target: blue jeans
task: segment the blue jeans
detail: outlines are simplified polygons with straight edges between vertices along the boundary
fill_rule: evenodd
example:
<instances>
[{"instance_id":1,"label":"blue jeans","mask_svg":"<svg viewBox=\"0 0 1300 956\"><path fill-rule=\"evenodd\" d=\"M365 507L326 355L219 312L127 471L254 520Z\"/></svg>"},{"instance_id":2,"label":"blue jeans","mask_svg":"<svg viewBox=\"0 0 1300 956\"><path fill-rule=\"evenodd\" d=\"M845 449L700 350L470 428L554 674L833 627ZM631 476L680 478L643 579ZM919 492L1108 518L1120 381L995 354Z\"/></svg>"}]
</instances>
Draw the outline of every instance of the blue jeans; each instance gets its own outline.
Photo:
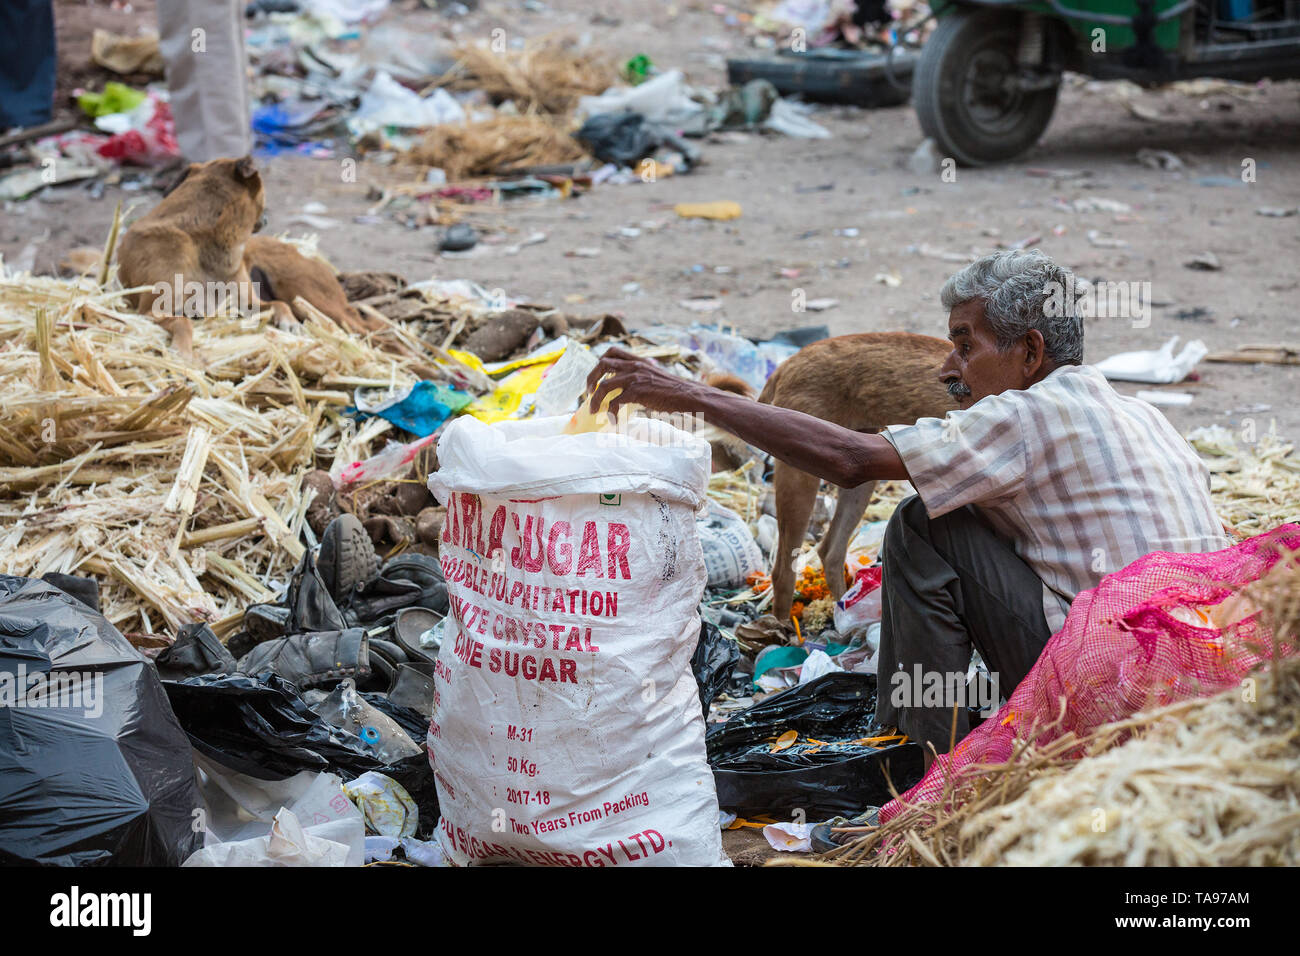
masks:
<instances>
[{"instance_id":1,"label":"blue jeans","mask_svg":"<svg viewBox=\"0 0 1300 956\"><path fill-rule=\"evenodd\" d=\"M0 5L0 131L13 127L29 127L48 122L52 116L56 74L56 50L52 0L5 0Z\"/></svg>"}]
</instances>

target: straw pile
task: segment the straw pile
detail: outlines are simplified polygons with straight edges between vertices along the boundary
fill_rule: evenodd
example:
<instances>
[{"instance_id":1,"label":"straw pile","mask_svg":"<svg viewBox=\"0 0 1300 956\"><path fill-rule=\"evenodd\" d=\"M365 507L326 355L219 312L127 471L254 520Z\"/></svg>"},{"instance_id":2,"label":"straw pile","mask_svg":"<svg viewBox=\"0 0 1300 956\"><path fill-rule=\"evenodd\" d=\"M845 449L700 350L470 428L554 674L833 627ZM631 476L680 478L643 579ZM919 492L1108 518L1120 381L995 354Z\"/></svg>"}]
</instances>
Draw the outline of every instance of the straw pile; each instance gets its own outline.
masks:
<instances>
[{"instance_id":1,"label":"straw pile","mask_svg":"<svg viewBox=\"0 0 1300 956\"><path fill-rule=\"evenodd\" d=\"M1023 865L1226 866L1297 865L1300 858L1300 658L1287 657L1232 691L1159 709L1102 728L1082 741L1069 734L1040 748L1025 742L1009 761L959 778L937 802L910 807L867 835L824 858L841 865ZM1267 577L1242 591L1270 623L1275 647L1300 635L1300 559L1285 557Z\"/></svg>"},{"instance_id":2,"label":"straw pile","mask_svg":"<svg viewBox=\"0 0 1300 956\"><path fill-rule=\"evenodd\" d=\"M272 598L271 586L303 554L299 536L308 503L300 493L301 473L335 457L350 461L370 454L370 444L389 425L369 423L354 435L338 413L357 384L387 385L411 383L410 360L383 352L325 320L304 322L301 334L284 333L255 318L210 318L196 323L194 364L185 363L169 347L167 333L150 319L125 310L119 293L104 291L95 281L0 275L0 385L5 398L0 415L0 572L32 577L54 571L99 577L103 609L110 621L146 645L154 632L172 633L192 620L209 620L220 637L233 633L247 604Z\"/></svg>"},{"instance_id":3,"label":"straw pile","mask_svg":"<svg viewBox=\"0 0 1300 956\"><path fill-rule=\"evenodd\" d=\"M604 56L577 49L569 38L549 36L529 40L522 49L494 52L489 43L466 44L456 50L457 64L437 83L455 90L482 90L496 103L513 102L520 111L535 111L564 117L572 112L581 96L599 94L619 80L613 62Z\"/></svg>"},{"instance_id":4,"label":"straw pile","mask_svg":"<svg viewBox=\"0 0 1300 956\"><path fill-rule=\"evenodd\" d=\"M487 120L462 125L444 124L431 128L420 143L402 156L404 162L443 168L449 181L458 181L475 177L504 174L532 166L571 162L582 158L586 153L577 142L547 117L534 114L497 116Z\"/></svg>"},{"instance_id":5,"label":"straw pile","mask_svg":"<svg viewBox=\"0 0 1300 956\"><path fill-rule=\"evenodd\" d=\"M1234 432L1218 425L1199 428L1188 434L1187 439L1206 460L1211 472L1211 495L1219 515L1242 537L1249 537L1286 523L1300 522L1300 458L1294 454L1294 445L1278 437L1274 430L1251 442L1240 441Z\"/></svg>"}]
</instances>

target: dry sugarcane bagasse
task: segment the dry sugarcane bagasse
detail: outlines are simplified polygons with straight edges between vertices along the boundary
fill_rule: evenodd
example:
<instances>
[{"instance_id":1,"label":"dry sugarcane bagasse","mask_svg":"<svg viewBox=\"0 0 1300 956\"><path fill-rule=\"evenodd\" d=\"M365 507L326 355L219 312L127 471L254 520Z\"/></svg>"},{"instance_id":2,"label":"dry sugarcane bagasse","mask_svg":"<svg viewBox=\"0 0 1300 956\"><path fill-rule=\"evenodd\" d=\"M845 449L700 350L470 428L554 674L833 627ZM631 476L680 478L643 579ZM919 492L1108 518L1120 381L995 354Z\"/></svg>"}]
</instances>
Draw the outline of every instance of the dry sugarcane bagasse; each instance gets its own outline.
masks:
<instances>
[{"instance_id":1,"label":"dry sugarcane bagasse","mask_svg":"<svg viewBox=\"0 0 1300 956\"><path fill-rule=\"evenodd\" d=\"M376 452L392 436L390 423L376 417L361 425L341 414L359 385L385 389L409 384L439 367L439 349L397 329L407 346L397 354L341 329L321 314L289 333L268 325L267 315L212 317L196 322L195 361L187 363L170 348L166 331L92 278L68 280L20 275L0 278L0 384L0 572L32 577L53 571L98 577L107 618L140 644L165 643L184 623L206 619L221 638L233 633L247 605L270 598L304 550L299 536L314 492L303 493L302 476L312 468L338 468Z\"/></svg>"},{"instance_id":2,"label":"dry sugarcane bagasse","mask_svg":"<svg viewBox=\"0 0 1300 956\"><path fill-rule=\"evenodd\" d=\"M1010 760L957 777L938 801L914 805L823 858L838 865L1018 866L1296 866L1300 861L1300 658L1276 656L1278 648L1300 636L1300 563L1294 555L1280 560L1273 570L1223 603L1236 606L1233 617L1257 610L1271 631L1275 660L1233 690L1142 712L1080 738L1070 733L1041 746L1022 740Z\"/></svg>"}]
</instances>

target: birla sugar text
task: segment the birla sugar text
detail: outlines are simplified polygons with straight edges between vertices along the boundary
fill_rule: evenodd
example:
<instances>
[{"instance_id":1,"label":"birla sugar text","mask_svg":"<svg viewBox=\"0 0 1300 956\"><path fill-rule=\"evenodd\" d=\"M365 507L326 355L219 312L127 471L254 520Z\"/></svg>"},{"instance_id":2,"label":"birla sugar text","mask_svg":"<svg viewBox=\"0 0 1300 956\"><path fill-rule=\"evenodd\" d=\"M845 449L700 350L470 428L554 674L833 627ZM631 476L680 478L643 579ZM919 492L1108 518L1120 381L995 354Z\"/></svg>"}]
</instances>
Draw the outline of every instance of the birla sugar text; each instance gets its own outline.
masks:
<instances>
[{"instance_id":1,"label":"birla sugar text","mask_svg":"<svg viewBox=\"0 0 1300 956\"><path fill-rule=\"evenodd\" d=\"M508 521L513 525L514 536L520 543L508 550L509 567L531 573L546 571L555 576L573 574L631 580L629 557L631 538L627 524L615 521L587 521L583 524L575 560L573 539L576 530L566 520L552 521L548 530L543 517L511 510L504 505L497 505L488 524L486 540L484 535L482 502L480 496L459 492L451 496L442 533L442 544L461 547L485 559L498 555L505 556L503 541ZM603 541L600 525L605 525Z\"/></svg>"}]
</instances>

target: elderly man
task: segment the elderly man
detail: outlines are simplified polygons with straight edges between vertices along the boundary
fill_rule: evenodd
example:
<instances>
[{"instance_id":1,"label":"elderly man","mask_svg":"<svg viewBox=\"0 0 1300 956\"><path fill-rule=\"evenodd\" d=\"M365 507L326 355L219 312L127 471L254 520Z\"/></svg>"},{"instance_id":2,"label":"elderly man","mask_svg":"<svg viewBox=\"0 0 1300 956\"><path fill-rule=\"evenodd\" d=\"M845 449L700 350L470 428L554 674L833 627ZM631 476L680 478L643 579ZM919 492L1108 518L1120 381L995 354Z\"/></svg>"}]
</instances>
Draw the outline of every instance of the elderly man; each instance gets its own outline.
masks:
<instances>
[{"instance_id":1,"label":"elderly man","mask_svg":"<svg viewBox=\"0 0 1300 956\"><path fill-rule=\"evenodd\" d=\"M1083 324L1073 311L1049 307L1074 289L1074 277L1038 251L1007 251L984 257L949 278L941 293L953 349L938 374L960 406L944 418L888 427L881 435L857 433L792 410L777 408L681 379L620 350L610 349L590 378L593 408L615 387L623 390L611 405L633 401L655 411L692 412L799 469L846 488L874 479L909 479L918 493L901 504L887 526L884 547L878 719L943 752L969 729L963 697L972 648L979 650L1004 697L1009 695L1035 662L1050 635L1060 627L1077 592L1095 586L1102 576L1154 551L1195 552L1218 550L1228 543L1208 496L1208 469L1156 408L1118 394L1097 370L1082 364ZM957 698L923 693L914 676L929 685L963 689Z\"/></svg>"}]
</instances>

